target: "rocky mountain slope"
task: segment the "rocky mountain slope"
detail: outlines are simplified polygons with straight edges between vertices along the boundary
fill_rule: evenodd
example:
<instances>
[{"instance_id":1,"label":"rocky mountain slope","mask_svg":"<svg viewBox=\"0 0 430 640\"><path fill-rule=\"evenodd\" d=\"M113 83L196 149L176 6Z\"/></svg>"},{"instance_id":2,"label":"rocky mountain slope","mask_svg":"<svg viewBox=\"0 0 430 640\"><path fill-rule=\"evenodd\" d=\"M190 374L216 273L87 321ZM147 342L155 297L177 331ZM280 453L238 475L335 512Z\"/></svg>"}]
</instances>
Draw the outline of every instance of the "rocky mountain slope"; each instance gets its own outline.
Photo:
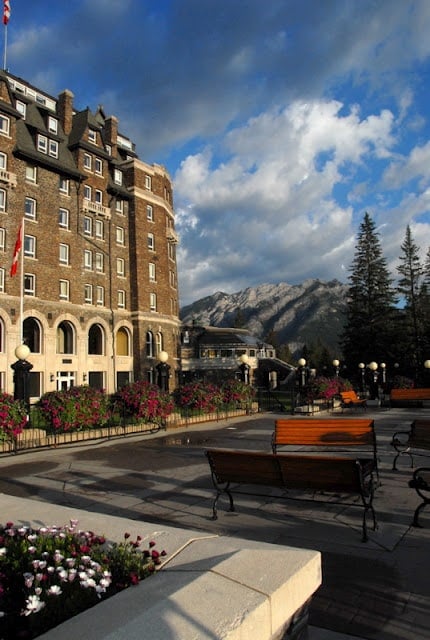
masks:
<instances>
[{"instance_id":1,"label":"rocky mountain slope","mask_svg":"<svg viewBox=\"0 0 430 640\"><path fill-rule=\"evenodd\" d=\"M219 327L243 327L248 329L255 335L264 339L271 335L275 335L279 344L288 344L293 354L304 345L319 341L335 352L343 325L348 287L335 280L328 282L317 280L306 281L299 285L290 285L286 283L264 284L231 294L219 292L201 299L183 308L180 315L183 322L189 324L209 325Z\"/></svg>"}]
</instances>

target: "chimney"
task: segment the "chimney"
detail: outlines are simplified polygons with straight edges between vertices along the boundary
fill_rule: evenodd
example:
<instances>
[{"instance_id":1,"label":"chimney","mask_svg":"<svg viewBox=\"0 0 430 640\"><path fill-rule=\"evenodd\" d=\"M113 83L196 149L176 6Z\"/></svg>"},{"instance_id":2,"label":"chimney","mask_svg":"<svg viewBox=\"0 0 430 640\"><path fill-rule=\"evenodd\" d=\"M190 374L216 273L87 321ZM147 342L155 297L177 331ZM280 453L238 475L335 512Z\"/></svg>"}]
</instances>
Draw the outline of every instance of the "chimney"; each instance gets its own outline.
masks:
<instances>
[{"instance_id":1,"label":"chimney","mask_svg":"<svg viewBox=\"0 0 430 640\"><path fill-rule=\"evenodd\" d=\"M104 126L105 138L106 142L111 145L112 149L112 157L115 158L117 154L117 147L118 125L118 120L115 116L111 116L108 118L106 118Z\"/></svg>"},{"instance_id":2,"label":"chimney","mask_svg":"<svg viewBox=\"0 0 430 640\"><path fill-rule=\"evenodd\" d=\"M69 136L72 129L73 119L73 100L74 96L72 92L66 89L59 96L57 106L58 115L65 134Z\"/></svg>"}]
</instances>

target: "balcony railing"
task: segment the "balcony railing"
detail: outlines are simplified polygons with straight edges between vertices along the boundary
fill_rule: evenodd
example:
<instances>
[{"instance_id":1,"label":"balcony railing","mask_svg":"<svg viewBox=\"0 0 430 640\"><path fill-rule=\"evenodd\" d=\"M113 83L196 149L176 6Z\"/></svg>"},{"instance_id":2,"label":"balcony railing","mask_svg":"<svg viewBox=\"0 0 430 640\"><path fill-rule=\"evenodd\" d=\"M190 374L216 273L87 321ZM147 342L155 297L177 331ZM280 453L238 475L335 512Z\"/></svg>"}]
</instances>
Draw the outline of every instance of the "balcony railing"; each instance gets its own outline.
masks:
<instances>
[{"instance_id":1,"label":"balcony railing","mask_svg":"<svg viewBox=\"0 0 430 640\"><path fill-rule=\"evenodd\" d=\"M83 211L93 213L102 216L106 218L111 218L111 213L109 208L102 205L88 200L84 200L83 205Z\"/></svg>"},{"instance_id":2,"label":"balcony railing","mask_svg":"<svg viewBox=\"0 0 430 640\"><path fill-rule=\"evenodd\" d=\"M168 241L175 244L179 242L179 240L178 236L176 232L173 228L169 227L166 230L166 236Z\"/></svg>"},{"instance_id":3,"label":"balcony railing","mask_svg":"<svg viewBox=\"0 0 430 640\"><path fill-rule=\"evenodd\" d=\"M3 169L0 169L0 182L6 183L14 189L17 185L17 178L16 174L10 172Z\"/></svg>"}]
</instances>

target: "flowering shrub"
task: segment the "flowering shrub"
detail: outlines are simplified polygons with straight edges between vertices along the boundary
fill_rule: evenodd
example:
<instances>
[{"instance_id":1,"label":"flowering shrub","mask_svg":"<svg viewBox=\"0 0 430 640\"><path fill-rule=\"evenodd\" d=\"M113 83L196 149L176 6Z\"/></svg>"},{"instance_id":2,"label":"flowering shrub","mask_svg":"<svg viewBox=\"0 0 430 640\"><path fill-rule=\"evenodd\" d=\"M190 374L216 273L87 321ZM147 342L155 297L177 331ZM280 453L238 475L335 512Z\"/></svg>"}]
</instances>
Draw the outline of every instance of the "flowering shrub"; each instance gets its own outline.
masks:
<instances>
[{"instance_id":1,"label":"flowering shrub","mask_svg":"<svg viewBox=\"0 0 430 640\"><path fill-rule=\"evenodd\" d=\"M352 384L347 380L339 377L327 378L329 377L320 376L309 380L307 387L307 397L309 401L316 399L324 399L329 400L340 394L341 391L346 391L352 389Z\"/></svg>"},{"instance_id":2,"label":"flowering shrub","mask_svg":"<svg viewBox=\"0 0 430 640\"><path fill-rule=\"evenodd\" d=\"M414 383L413 379L403 376L399 375L395 375L397 376L394 376L391 382L391 388L402 389L414 388Z\"/></svg>"},{"instance_id":3,"label":"flowering shrub","mask_svg":"<svg viewBox=\"0 0 430 640\"><path fill-rule=\"evenodd\" d=\"M214 412L223 402L223 393L220 387L213 384L197 381L185 385L175 390L174 395L175 402L178 407L185 409L196 410L200 412Z\"/></svg>"},{"instance_id":4,"label":"flowering shrub","mask_svg":"<svg viewBox=\"0 0 430 640\"><path fill-rule=\"evenodd\" d=\"M242 403L247 403L251 402L255 394L254 388L237 379L229 380L224 383L221 388L222 396L222 403L229 405L236 405Z\"/></svg>"},{"instance_id":5,"label":"flowering shrub","mask_svg":"<svg viewBox=\"0 0 430 640\"><path fill-rule=\"evenodd\" d=\"M10 522L0 528L0 639L5 640L20 638L34 638L71 617L124 589L139 582L154 572L156 565L161 563L160 556L166 555L165 551L159 552L155 550L155 542L151 541L148 549L140 550L141 536L132 542L128 533L124 535L124 542L108 544L104 537L75 529L78 521L72 520L69 526L34 529L24 526L19 527Z\"/></svg>"},{"instance_id":6,"label":"flowering shrub","mask_svg":"<svg viewBox=\"0 0 430 640\"><path fill-rule=\"evenodd\" d=\"M108 423L110 415L109 408L109 399L104 391L87 386L78 386L65 390L48 392L40 398L38 405L53 430L62 432L86 430L98 426L102 426Z\"/></svg>"},{"instance_id":7,"label":"flowering shrub","mask_svg":"<svg viewBox=\"0 0 430 640\"><path fill-rule=\"evenodd\" d=\"M173 401L168 393L160 390L158 386L142 380L125 385L116 395L122 400L126 414L144 422L151 422L158 423L166 419L169 414L173 412L174 406Z\"/></svg>"},{"instance_id":8,"label":"flowering shrub","mask_svg":"<svg viewBox=\"0 0 430 640\"><path fill-rule=\"evenodd\" d=\"M4 392L0 392L0 442L12 439L21 433L27 422L26 407L23 402L14 400L12 396Z\"/></svg>"}]
</instances>

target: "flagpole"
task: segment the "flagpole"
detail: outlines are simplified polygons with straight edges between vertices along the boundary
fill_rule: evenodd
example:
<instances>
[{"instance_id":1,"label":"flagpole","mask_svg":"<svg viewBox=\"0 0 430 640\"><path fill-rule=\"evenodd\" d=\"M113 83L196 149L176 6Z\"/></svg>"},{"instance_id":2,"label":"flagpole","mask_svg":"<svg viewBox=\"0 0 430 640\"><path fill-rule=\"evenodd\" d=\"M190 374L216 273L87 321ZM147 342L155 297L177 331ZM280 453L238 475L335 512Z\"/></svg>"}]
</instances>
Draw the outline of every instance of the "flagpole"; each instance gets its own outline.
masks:
<instances>
[{"instance_id":1,"label":"flagpole","mask_svg":"<svg viewBox=\"0 0 430 640\"><path fill-rule=\"evenodd\" d=\"M23 322L24 300L24 255L25 223L25 219L23 216L21 226L21 253L20 260L21 258L20 271L20 344L23 344Z\"/></svg>"},{"instance_id":2,"label":"flagpole","mask_svg":"<svg viewBox=\"0 0 430 640\"><path fill-rule=\"evenodd\" d=\"M4 27L4 49L3 66L3 70L6 71L7 69L7 31L8 33L7 23Z\"/></svg>"}]
</instances>

